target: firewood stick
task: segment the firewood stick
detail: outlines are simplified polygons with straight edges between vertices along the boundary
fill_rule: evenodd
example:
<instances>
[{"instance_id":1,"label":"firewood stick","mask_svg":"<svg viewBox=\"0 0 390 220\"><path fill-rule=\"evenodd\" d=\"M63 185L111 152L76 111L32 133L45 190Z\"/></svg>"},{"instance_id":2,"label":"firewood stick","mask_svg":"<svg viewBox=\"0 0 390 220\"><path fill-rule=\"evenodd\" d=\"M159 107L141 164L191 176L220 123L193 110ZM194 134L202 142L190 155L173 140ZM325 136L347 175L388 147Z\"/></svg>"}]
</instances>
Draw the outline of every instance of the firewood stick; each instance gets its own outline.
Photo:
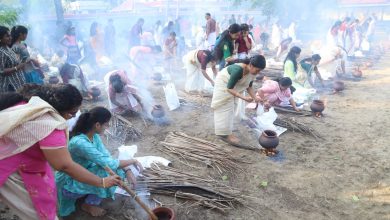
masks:
<instances>
[{"instance_id":1,"label":"firewood stick","mask_svg":"<svg viewBox=\"0 0 390 220\"><path fill-rule=\"evenodd\" d=\"M122 180L120 183L120 187L123 189L132 196L141 207L149 214L152 219L153 220L158 220L158 218L152 211L140 198L136 196L136 193L127 186L125 184ZM111 175L117 175L107 166L106 165L105 170Z\"/></svg>"}]
</instances>

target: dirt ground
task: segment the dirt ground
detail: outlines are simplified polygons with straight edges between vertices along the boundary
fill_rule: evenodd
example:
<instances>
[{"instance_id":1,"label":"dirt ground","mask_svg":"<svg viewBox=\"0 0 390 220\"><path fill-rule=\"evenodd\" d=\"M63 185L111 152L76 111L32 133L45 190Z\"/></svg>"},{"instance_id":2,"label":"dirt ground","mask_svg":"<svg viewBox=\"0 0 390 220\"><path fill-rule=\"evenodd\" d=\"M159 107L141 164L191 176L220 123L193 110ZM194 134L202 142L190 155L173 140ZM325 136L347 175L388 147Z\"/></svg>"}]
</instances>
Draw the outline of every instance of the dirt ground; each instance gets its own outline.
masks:
<instances>
[{"instance_id":1,"label":"dirt ground","mask_svg":"<svg viewBox=\"0 0 390 220\"><path fill-rule=\"evenodd\" d=\"M390 76L389 53L370 69L364 71L364 77L360 82L346 81L346 89L338 94L322 94L321 98L327 102L323 118L291 116L299 121L308 124L321 134L324 139L317 140L309 136L288 131L280 136L280 143L278 147L283 156L277 160L265 156L255 151L239 149L225 144L216 138L213 131L213 113L210 107L211 98L188 95L182 92L185 73L183 69L175 77L175 83L179 88L179 96L186 100L187 104L174 111L167 112L167 117L172 123L168 126L160 126L149 122L146 128L140 118L129 118L143 133L143 139L126 144L137 144L139 151L137 156L148 155L163 156L173 161L173 167L200 174L208 174L210 167L199 170L190 169L177 161L179 159L160 154L158 147L170 131L178 131L223 145L233 150L235 155L251 163L241 165L246 172L238 173L236 178L230 177L228 183L243 190L243 194L253 197L249 209L245 207L238 207L226 214L220 213L200 207L190 207L181 200L157 195L153 196L165 205L174 209L178 220L221 219L227 220L276 219L354 219L390 219L390 175L388 127L390 123L390 89ZM78 211L66 219L88 220L99 219L125 220L124 213L134 212L134 206L128 197L120 198L114 202L106 201L104 205L109 211L106 216L98 218L91 217L81 211ZM257 146L256 134L244 124L237 121L234 132L251 145ZM166 107L162 85L151 85L155 100ZM110 146L112 153L117 154L116 147ZM269 184L265 187L259 186L264 180ZM0 219L12 219L4 216L0 213ZM102 101L99 105L106 105Z\"/></svg>"}]
</instances>

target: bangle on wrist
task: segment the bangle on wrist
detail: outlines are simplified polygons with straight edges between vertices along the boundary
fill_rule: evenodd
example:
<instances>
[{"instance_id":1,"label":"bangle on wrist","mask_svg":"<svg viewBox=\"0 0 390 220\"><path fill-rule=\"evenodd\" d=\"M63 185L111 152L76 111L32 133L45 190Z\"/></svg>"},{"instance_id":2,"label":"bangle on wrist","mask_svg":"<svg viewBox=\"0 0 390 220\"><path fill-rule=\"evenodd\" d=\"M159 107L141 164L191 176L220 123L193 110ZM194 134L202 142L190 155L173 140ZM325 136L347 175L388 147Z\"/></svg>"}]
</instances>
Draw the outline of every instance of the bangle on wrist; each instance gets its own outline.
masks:
<instances>
[{"instance_id":1,"label":"bangle on wrist","mask_svg":"<svg viewBox=\"0 0 390 220\"><path fill-rule=\"evenodd\" d=\"M105 183L105 178L102 178L102 184L103 188L106 188Z\"/></svg>"},{"instance_id":2,"label":"bangle on wrist","mask_svg":"<svg viewBox=\"0 0 390 220\"><path fill-rule=\"evenodd\" d=\"M126 167L123 169L126 174L127 172L132 170L130 169L132 168Z\"/></svg>"}]
</instances>

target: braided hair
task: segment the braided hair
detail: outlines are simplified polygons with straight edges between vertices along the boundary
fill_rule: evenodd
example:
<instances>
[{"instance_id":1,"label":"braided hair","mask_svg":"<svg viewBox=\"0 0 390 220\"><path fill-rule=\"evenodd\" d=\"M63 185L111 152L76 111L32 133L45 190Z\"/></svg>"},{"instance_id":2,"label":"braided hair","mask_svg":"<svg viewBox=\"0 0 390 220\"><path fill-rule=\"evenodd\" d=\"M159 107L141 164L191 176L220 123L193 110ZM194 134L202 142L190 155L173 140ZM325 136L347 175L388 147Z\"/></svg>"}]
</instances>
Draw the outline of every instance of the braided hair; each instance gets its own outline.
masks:
<instances>
[{"instance_id":1,"label":"braided hair","mask_svg":"<svg viewBox=\"0 0 390 220\"><path fill-rule=\"evenodd\" d=\"M103 107L95 107L88 112L81 114L75 126L72 131L71 136L72 137L81 134L85 134L92 130L93 126L97 123L104 124L110 121L112 115L111 114L109 110Z\"/></svg>"}]
</instances>

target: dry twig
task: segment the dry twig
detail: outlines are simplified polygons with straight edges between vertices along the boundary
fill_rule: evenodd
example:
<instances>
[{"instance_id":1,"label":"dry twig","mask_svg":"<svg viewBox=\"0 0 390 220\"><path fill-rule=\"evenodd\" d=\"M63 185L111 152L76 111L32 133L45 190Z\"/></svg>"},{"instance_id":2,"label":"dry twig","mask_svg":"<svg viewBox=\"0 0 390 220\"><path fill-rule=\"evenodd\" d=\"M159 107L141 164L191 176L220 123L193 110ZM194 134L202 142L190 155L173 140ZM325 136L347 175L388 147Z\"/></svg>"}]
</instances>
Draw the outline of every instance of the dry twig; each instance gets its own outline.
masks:
<instances>
[{"instance_id":1,"label":"dry twig","mask_svg":"<svg viewBox=\"0 0 390 220\"><path fill-rule=\"evenodd\" d=\"M313 136L315 138L322 138L315 130L307 125L304 124L295 120L295 118L286 117L280 118L282 117L278 117L275 121L274 123L275 125L283 127L293 131L294 132L298 132L304 134Z\"/></svg>"},{"instance_id":2,"label":"dry twig","mask_svg":"<svg viewBox=\"0 0 390 220\"><path fill-rule=\"evenodd\" d=\"M244 161L238 159L232 156L233 152L226 147L220 146L202 139L191 137L183 133L179 132L171 132L162 143L162 146L159 150L169 155L173 155L178 156L184 160L186 165L193 167L194 166L189 165L188 161L193 161L205 164L205 165L213 168L218 171L218 173L222 174L227 172L233 175L237 171L242 171L238 163L244 163Z\"/></svg>"},{"instance_id":3,"label":"dry twig","mask_svg":"<svg viewBox=\"0 0 390 220\"><path fill-rule=\"evenodd\" d=\"M144 171L144 175L139 182L147 186L147 189L151 191L151 193L170 196L177 198L193 201L195 205L200 205L223 212L234 208L238 205L243 205L245 197L240 190L226 185L209 177L199 176L178 170L174 168L161 166L162 167L154 166L153 167Z\"/></svg>"}]
</instances>

